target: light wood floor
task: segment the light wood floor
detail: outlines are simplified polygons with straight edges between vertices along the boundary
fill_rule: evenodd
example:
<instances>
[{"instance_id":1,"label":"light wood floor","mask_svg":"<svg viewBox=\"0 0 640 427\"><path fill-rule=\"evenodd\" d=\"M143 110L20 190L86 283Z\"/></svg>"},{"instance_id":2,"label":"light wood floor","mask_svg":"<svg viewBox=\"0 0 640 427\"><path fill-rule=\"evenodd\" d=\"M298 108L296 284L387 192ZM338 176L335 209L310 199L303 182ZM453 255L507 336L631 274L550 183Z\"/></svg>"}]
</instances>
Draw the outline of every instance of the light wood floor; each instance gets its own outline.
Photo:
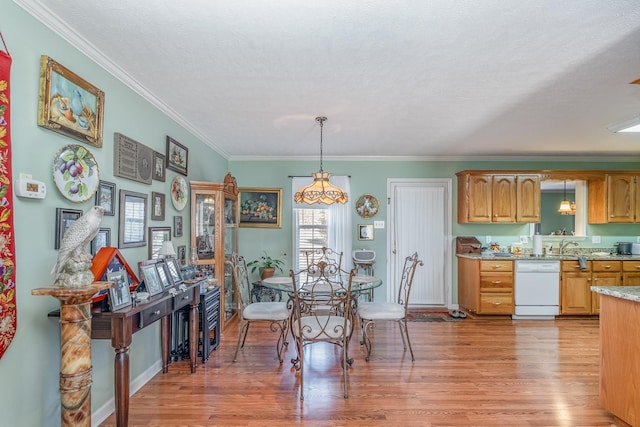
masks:
<instances>
[{"instance_id":1,"label":"light wood floor","mask_svg":"<svg viewBox=\"0 0 640 427\"><path fill-rule=\"evenodd\" d=\"M513 321L509 319L466 319L461 322L412 322L409 326L416 357L414 364L403 350L397 326L382 323L376 328L372 361L364 362L364 353L354 336L350 353L356 360L349 372L349 399L343 399L338 353L330 346L315 343L306 354L305 401L298 400L299 380L289 361L296 351L292 343L285 353L285 362L281 367L275 358L274 335L265 327L251 328L247 342L236 363L232 363L238 327L230 327L223 336L221 347L213 352L207 364L199 364L197 374L190 375L186 362L172 363L169 374L159 374L133 396L130 403L130 426L320 426L608 426L613 425L613 417L600 407L598 394L599 332L597 319L584 318L550 321ZM114 426L113 414L101 426Z\"/></svg>"}]
</instances>

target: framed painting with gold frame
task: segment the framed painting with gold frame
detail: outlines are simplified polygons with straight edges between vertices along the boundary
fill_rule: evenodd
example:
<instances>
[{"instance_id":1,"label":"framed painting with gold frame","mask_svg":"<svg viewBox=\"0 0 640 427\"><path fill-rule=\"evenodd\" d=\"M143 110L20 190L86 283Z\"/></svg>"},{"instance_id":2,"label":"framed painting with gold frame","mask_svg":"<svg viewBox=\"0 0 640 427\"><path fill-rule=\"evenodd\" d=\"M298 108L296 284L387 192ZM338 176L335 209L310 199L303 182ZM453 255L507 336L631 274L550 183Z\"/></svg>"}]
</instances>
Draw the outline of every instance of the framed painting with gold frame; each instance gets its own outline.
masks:
<instances>
[{"instance_id":1,"label":"framed painting with gold frame","mask_svg":"<svg viewBox=\"0 0 640 427\"><path fill-rule=\"evenodd\" d=\"M103 130L104 92L46 55L41 56L38 120L37 125L97 147L103 147Z\"/></svg>"},{"instance_id":2,"label":"framed painting with gold frame","mask_svg":"<svg viewBox=\"0 0 640 427\"><path fill-rule=\"evenodd\" d=\"M240 219L239 223L240 227L281 228L282 200L282 188L239 188L239 199Z\"/></svg>"}]
</instances>

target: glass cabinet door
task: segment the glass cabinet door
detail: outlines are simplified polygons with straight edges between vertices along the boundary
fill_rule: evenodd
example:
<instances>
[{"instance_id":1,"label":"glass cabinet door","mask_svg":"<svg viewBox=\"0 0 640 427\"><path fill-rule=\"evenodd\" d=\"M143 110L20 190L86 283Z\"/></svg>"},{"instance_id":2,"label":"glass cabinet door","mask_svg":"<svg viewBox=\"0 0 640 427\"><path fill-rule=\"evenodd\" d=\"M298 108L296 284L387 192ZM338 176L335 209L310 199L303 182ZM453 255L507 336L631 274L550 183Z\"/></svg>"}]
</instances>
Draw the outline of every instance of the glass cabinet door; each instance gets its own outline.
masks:
<instances>
[{"instance_id":1,"label":"glass cabinet door","mask_svg":"<svg viewBox=\"0 0 640 427\"><path fill-rule=\"evenodd\" d=\"M215 218L215 195L210 193L196 193L194 202L192 208L194 212L192 216L194 223L195 245L197 249L198 259L198 264L214 264L214 252Z\"/></svg>"},{"instance_id":2,"label":"glass cabinet door","mask_svg":"<svg viewBox=\"0 0 640 427\"><path fill-rule=\"evenodd\" d=\"M227 259L235 252L237 252L237 232L238 228L237 213L237 200L225 198L224 221L224 251L225 259Z\"/></svg>"}]
</instances>

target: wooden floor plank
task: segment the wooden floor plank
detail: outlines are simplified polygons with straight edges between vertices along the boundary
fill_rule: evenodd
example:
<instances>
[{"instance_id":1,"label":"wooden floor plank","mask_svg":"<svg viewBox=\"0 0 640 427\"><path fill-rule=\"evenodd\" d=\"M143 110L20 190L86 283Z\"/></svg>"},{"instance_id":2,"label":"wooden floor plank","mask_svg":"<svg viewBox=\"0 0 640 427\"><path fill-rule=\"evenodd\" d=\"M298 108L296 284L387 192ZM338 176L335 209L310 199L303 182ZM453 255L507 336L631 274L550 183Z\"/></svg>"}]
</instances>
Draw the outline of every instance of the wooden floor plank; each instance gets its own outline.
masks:
<instances>
[{"instance_id":1,"label":"wooden floor plank","mask_svg":"<svg viewBox=\"0 0 640 427\"><path fill-rule=\"evenodd\" d=\"M289 361L296 353L292 343L285 353L285 363L280 367L275 356L275 335L265 327L254 325L236 363L232 362L238 330L232 327L223 336L221 345L204 365L200 364L196 374L190 374L187 361L174 363L168 374L158 374L130 399L130 426L236 426L257 427L293 425L310 426L527 426L535 427L574 426L612 426L614 418L599 406L598 318L579 318L550 321L513 321L509 319L467 319L457 322L410 322L409 327L417 362L412 363L409 355L403 352L401 338L396 324L380 323L374 330L374 343L370 363L364 361L364 350L353 337L350 353L356 360L349 372L349 399L342 398L342 380L337 349L329 345L313 344L305 358L305 401L298 401L299 379ZM115 423L113 414L99 426L112 427Z\"/></svg>"}]
</instances>

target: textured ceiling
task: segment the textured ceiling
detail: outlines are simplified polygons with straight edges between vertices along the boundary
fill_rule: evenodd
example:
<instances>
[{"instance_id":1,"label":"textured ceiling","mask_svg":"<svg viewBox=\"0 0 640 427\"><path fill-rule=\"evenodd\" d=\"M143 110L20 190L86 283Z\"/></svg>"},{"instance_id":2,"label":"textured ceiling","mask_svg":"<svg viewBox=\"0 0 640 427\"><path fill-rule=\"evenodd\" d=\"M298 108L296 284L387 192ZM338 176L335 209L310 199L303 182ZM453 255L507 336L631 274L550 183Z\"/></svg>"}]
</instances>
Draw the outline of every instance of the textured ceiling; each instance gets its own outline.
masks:
<instances>
[{"instance_id":1,"label":"textured ceiling","mask_svg":"<svg viewBox=\"0 0 640 427\"><path fill-rule=\"evenodd\" d=\"M613 134L605 127L640 114L640 85L628 84L640 76L640 1L603 0L436 0L426 1L350 0L306 1L192 0L185 2L162 0L112 1L60 0L13 0L228 158L319 156L319 128L314 118L320 114L329 117L324 126L324 158L413 156L449 159L507 156L640 156L640 134Z\"/></svg>"}]
</instances>

